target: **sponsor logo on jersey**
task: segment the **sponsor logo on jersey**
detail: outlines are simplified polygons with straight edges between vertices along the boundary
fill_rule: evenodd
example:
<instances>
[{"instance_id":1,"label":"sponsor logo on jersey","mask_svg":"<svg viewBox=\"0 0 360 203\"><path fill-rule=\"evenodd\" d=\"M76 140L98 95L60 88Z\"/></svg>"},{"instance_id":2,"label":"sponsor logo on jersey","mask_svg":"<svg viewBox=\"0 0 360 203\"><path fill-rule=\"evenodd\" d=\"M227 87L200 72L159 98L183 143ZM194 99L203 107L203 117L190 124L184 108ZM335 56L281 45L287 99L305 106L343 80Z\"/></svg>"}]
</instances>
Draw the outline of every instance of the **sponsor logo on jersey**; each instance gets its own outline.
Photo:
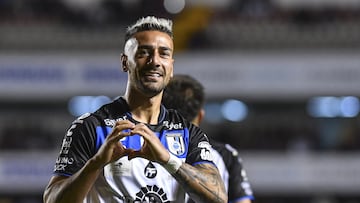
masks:
<instances>
[{"instance_id":1,"label":"sponsor logo on jersey","mask_svg":"<svg viewBox=\"0 0 360 203\"><path fill-rule=\"evenodd\" d=\"M59 156L56 161L56 164L65 164L69 165L73 164L74 160L73 158L70 158L66 156L65 157L61 156Z\"/></svg>"},{"instance_id":2,"label":"sponsor logo on jersey","mask_svg":"<svg viewBox=\"0 0 360 203\"><path fill-rule=\"evenodd\" d=\"M65 155L69 153L69 150L71 146L72 141L72 137L70 136L66 136L63 140L61 148L60 154L64 154Z\"/></svg>"},{"instance_id":3,"label":"sponsor logo on jersey","mask_svg":"<svg viewBox=\"0 0 360 203\"><path fill-rule=\"evenodd\" d=\"M153 162L149 162L145 168L144 170L144 174L146 177L151 179L156 177L157 173L157 169L156 168L152 163Z\"/></svg>"},{"instance_id":4,"label":"sponsor logo on jersey","mask_svg":"<svg viewBox=\"0 0 360 203\"><path fill-rule=\"evenodd\" d=\"M172 123L174 122L169 123L169 121L164 121L163 124L165 126L169 129L167 130L172 130L183 129L183 127L182 123Z\"/></svg>"},{"instance_id":5,"label":"sponsor logo on jersey","mask_svg":"<svg viewBox=\"0 0 360 203\"><path fill-rule=\"evenodd\" d=\"M56 164L54 167L54 171L65 171L65 167L68 165L62 164Z\"/></svg>"},{"instance_id":6,"label":"sponsor logo on jersey","mask_svg":"<svg viewBox=\"0 0 360 203\"><path fill-rule=\"evenodd\" d=\"M178 156L183 155L185 152L185 148L184 137L183 133L179 132L174 132L172 133L166 133L166 139L168 147L168 150L172 153Z\"/></svg>"},{"instance_id":7,"label":"sponsor logo on jersey","mask_svg":"<svg viewBox=\"0 0 360 203\"><path fill-rule=\"evenodd\" d=\"M131 175L131 165L129 159L128 161L126 157L123 157L116 161L105 166L104 169L105 176L127 176Z\"/></svg>"},{"instance_id":8,"label":"sponsor logo on jersey","mask_svg":"<svg viewBox=\"0 0 360 203\"><path fill-rule=\"evenodd\" d=\"M104 122L106 126L110 126L112 127L116 125L114 124L118 121L127 120L127 116L125 114L124 116L116 119L104 119Z\"/></svg>"},{"instance_id":9,"label":"sponsor logo on jersey","mask_svg":"<svg viewBox=\"0 0 360 203\"><path fill-rule=\"evenodd\" d=\"M201 152L200 155L203 160L213 161L213 157L211 152L211 148L212 148L209 142L205 141L201 141L203 142L199 142L198 147L201 148Z\"/></svg>"}]
</instances>

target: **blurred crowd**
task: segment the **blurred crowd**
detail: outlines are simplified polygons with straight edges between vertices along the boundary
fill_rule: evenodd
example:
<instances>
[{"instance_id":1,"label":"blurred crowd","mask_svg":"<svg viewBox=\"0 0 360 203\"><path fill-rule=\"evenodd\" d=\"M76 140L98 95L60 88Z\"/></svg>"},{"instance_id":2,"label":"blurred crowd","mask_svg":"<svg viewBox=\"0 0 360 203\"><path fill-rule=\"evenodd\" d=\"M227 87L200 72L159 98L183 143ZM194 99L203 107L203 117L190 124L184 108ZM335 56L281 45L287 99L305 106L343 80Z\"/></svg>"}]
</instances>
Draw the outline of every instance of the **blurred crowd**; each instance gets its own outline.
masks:
<instances>
[{"instance_id":1,"label":"blurred crowd","mask_svg":"<svg viewBox=\"0 0 360 203\"><path fill-rule=\"evenodd\" d=\"M174 18L177 16L166 11L162 0L155 0L150 2L145 0L89 0L87 1L79 0L0 0L0 23L38 23L45 22L69 24L94 25L101 25L127 23L139 16L146 15L154 15ZM235 20L248 21L284 21L293 22L297 24L306 24L329 23L340 21L344 22L348 21L358 21L360 18L360 4L355 1L345 1L335 4L330 1L320 1L314 2L308 1L298 4L294 0L292 5L285 0L228 0L217 6L204 2L187 6L183 9L190 9L196 7L203 7L211 10L215 19L220 21L231 18L237 18Z\"/></svg>"},{"instance_id":2,"label":"blurred crowd","mask_svg":"<svg viewBox=\"0 0 360 203\"><path fill-rule=\"evenodd\" d=\"M152 1L136 0L130 1L108 0L91 0L87 1L59 0L2 0L0 3L0 23L7 23L33 24L44 23L49 23L60 24L68 26L102 26L127 23L136 19L140 16L149 11L155 15L164 15L164 10L160 3L163 1Z\"/></svg>"},{"instance_id":3,"label":"blurred crowd","mask_svg":"<svg viewBox=\"0 0 360 203\"><path fill-rule=\"evenodd\" d=\"M230 143L237 148L241 150L268 151L301 152L351 151L355 152L360 149L360 137L358 136L360 132L360 120L358 117L350 118L315 118L311 117L304 111L305 105L301 104L286 103L280 104L262 104L249 102L250 109L249 114L243 121L237 122L224 121L219 123L211 123L205 120L203 126L210 135L218 140ZM69 114L66 106L66 102L60 103L56 106L44 103L34 104L27 108L21 103L16 104L11 108L7 107L0 110L4 116L1 118L0 145L0 150L57 150L68 124L75 118ZM22 115L21 117L5 116L8 114L4 111L10 112L14 115ZM38 114L47 110L48 114Z\"/></svg>"},{"instance_id":4,"label":"blurred crowd","mask_svg":"<svg viewBox=\"0 0 360 203\"><path fill-rule=\"evenodd\" d=\"M263 0L239 0L217 1L217 5L194 3L186 6L178 13L172 13L166 10L163 0L148 1L144 0L91 0L87 1L59 0L0 0L0 23L5 31L13 36L23 25L30 31L29 27L34 26L39 28L32 31L41 36L47 33L46 26L60 26L63 36L70 38L75 35L80 35L79 39L91 44L94 37L93 32L105 32L110 29L113 33L116 28L122 28L117 32L122 32L126 24L134 20L139 16L154 15L170 18L174 20L175 26L177 50L192 49L225 49L309 47L351 48L360 46L360 5L354 1L344 1L340 4L330 3L335 1L317 1L313 3L309 1ZM3 46L11 49L11 42L3 42ZM112 46L103 41L105 49ZM13 31L11 26L17 26L17 30ZM22 47L13 41L15 47ZM32 43L32 48L36 48L36 43ZM47 41L49 47L55 48ZM39 41L45 37L39 37ZM293 2L303 2L297 4Z\"/></svg>"}]
</instances>

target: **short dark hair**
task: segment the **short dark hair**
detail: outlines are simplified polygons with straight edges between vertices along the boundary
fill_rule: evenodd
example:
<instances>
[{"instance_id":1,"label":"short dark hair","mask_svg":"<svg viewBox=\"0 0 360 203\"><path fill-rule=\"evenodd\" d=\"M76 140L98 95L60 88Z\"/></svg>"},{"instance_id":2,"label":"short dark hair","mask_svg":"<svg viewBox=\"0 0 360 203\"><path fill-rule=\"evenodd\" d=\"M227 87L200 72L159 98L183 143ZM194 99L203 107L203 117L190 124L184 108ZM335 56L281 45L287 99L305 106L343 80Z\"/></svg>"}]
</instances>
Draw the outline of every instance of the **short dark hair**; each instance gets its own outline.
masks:
<instances>
[{"instance_id":1,"label":"short dark hair","mask_svg":"<svg viewBox=\"0 0 360 203\"><path fill-rule=\"evenodd\" d=\"M146 16L148 17L143 17L138 20L132 25L127 28L125 35L125 42L131 38L134 34L143 31L148 31L153 30L160 31L166 33L172 38L173 38L173 34L172 27L173 23L172 20L163 18L159 18L152 16Z\"/></svg>"},{"instance_id":2,"label":"short dark hair","mask_svg":"<svg viewBox=\"0 0 360 203\"><path fill-rule=\"evenodd\" d=\"M169 109L174 109L176 110L189 121L192 121L196 116L203 106L205 98L204 88L202 84L194 78L188 75L178 74L173 76L166 88L165 88L162 101L164 106Z\"/></svg>"}]
</instances>

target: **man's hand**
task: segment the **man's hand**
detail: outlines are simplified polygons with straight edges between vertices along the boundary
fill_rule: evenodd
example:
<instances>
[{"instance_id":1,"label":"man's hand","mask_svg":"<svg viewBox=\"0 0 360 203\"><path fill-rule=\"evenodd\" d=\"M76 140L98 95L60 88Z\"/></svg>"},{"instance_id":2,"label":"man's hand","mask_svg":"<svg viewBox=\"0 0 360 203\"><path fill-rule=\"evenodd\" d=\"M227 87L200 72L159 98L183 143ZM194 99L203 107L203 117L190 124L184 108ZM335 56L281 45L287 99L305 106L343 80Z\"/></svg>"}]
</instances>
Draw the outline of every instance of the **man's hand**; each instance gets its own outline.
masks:
<instances>
[{"instance_id":1,"label":"man's hand","mask_svg":"<svg viewBox=\"0 0 360 203\"><path fill-rule=\"evenodd\" d=\"M148 128L145 124L141 123L136 125L128 120L125 120L116 122L112 132L108 135L104 143L99 150L93 159L102 167L109 163L113 162L124 156L128 156L129 160L137 157L141 157L162 164L166 163L169 159L170 155L153 131ZM129 149L125 148L119 140L125 137L132 136L137 134L143 138L144 142L139 150Z\"/></svg>"},{"instance_id":2,"label":"man's hand","mask_svg":"<svg viewBox=\"0 0 360 203\"><path fill-rule=\"evenodd\" d=\"M162 164L166 164L169 159L170 155L154 132L148 128L145 124L139 123L131 130L130 134L133 135L137 134L141 136L143 138L144 142L141 148L137 151L133 150L128 154L130 160L131 159L136 157L140 157Z\"/></svg>"},{"instance_id":3,"label":"man's hand","mask_svg":"<svg viewBox=\"0 0 360 203\"><path fill-rule=\"evenodd\" d=\"M135 124L127 120L122 120L124 121L120 121L116 122L111 133L108 135L104 143L94 157L95 162L99 164L102 167L109 163L113 162L117 160L122 157L127 155L133 151L133 149L126 149L119 140L123 138L132 135L131 131L135 129Z\"/></svg>"}]
</instances>

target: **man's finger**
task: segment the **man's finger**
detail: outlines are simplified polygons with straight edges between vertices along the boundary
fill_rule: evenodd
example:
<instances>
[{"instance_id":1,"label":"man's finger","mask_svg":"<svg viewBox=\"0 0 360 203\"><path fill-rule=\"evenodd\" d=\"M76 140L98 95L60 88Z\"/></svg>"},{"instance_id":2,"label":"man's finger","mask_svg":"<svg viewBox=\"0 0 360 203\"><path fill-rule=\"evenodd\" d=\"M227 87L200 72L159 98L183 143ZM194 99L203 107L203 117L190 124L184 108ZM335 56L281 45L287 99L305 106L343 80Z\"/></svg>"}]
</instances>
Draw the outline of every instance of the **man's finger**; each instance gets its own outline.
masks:
<instances>
[{"instance_id":1,"label":"man's finger","mask_svg":"<svg viewBox=\"0 0 360 203\"><path fill-rule=\"evenodd\" d=\"M129 130L134 129L135 125L133 123L129 122L117 122L113 128L112 133L108 136L117 136L124 131L124 130L129 129Z\"/></svg>"}]
</instances>

